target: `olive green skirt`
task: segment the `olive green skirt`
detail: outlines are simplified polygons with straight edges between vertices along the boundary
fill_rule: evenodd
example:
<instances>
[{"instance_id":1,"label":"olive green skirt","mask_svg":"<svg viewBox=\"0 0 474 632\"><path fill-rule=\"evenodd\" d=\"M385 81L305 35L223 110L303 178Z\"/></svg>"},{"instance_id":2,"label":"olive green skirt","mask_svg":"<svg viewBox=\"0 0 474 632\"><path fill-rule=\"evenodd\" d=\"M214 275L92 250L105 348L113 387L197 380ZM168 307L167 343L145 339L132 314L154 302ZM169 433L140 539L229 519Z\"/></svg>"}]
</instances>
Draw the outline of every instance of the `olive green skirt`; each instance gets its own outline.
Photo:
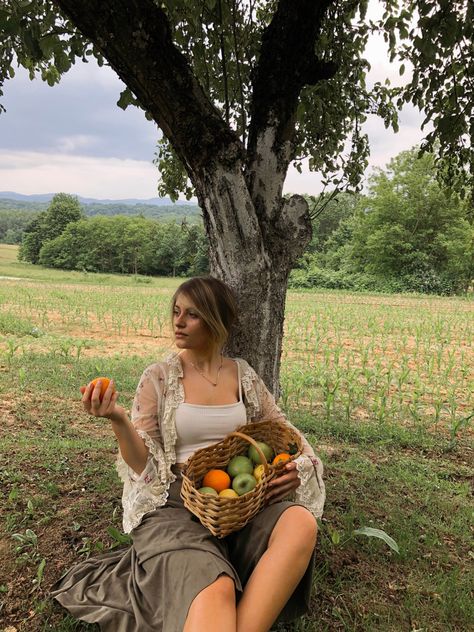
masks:
<instances>
[{"instance_id":1,"label":"olive green skirt","mask_svg":"<svg viewBox=\"0 0 474 632\"><path fill-rule=\"evenodd\" d=\"M190 605L198 594L223 574L230 576L235 582L237 602L241 596L244 586L267 547L271 533L281 514L296 503L288 501L277 502L264 508L241 530L221 539L216 538L184 506L180 494L181 480L179 476L169 489L167 504L145 515L141 523L132 532L133 544L80 562L66 573L52 588L51 595L75 617L90 623L98 623L104 632L182 632ZM306 613L309 607L314 557L314 553L305 574L278 618L278 622L290 621Z\"/></svg>"}]
</instances>

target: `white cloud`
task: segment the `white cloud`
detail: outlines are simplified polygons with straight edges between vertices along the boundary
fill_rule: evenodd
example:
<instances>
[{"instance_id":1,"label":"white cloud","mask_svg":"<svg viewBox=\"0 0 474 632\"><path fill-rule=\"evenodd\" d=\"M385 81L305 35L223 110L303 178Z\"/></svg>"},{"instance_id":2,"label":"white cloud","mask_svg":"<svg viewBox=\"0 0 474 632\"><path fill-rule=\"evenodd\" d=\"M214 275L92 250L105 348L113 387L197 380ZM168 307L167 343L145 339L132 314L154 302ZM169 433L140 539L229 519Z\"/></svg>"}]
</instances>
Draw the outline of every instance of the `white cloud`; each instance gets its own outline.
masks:
<instances>
[{"instance_id":1,"label":"white cloud","mask_svg":"<svg viewBox=\"0 0 474 632\"><path fill-rule=\"evenodd\" d=\"M91 135L79 134L67 136L61 136L56 139L56 148L59 153L74 153L78 150L90 149L97 144L98 140L97 138Z\"/></svg>"},{"instance_id":2,"label":"white cloud","mask_svg":"<svg viewBox=\"0 0 474 632\"><path fill-rule=\"evenodd\" d=\"M302 171L301 175L293 166L289 167L283 190L283 193L316 195L321 192L323 188L321 182L321 178L319 174L314 172L309 171L307 160L303 161Z\"/></svg>"},{"instance_id":3,"label":"white cloud","mask_svg":"<svg viewBox=\"0 0 474 632\"><path fill-rule=\"evenodd\" d=\"M148 198L157 196L158 171L150 162L135 160L125 160L113 158L101 158L22 151L2 151L0 155L0 190L16 191L25 194L60 192L76 194L86 197L105 198Z\"/></svg>"},{"instance_id":4,"label":"white cloud","mask_svg":"<svg viewBox=\"0 0 474 632\"><path fill-rule=\"evenodd\" d=\"M116 102L123 85L109 68L99 68L95 65L78 63L63 77L59 85L51 87L39 79L30 82L26 70L19 70L14 79L5 83L5 94L0 101L6 106L6 113L0 113L0 149L34 151L45 153L65 152L98 157L144 160L152 160L159 134L156 124L146 119L144 113L136 107L130 107L125 111L116 106Z\"/></svg>"}]
</instances>

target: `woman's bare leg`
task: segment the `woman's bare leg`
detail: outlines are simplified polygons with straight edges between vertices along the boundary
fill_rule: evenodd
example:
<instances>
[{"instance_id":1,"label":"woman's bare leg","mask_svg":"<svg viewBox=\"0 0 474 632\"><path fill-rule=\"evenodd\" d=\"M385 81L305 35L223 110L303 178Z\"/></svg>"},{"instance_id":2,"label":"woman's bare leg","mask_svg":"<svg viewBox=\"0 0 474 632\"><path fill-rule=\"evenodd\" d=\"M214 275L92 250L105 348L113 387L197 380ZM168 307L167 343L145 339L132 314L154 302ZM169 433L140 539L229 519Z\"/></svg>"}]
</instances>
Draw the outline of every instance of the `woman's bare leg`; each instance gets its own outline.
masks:
<instances>
[{"instance_id":1,"label":"woman's bare leg","mask_svg":"<svg viewBox=\"0 0 474 632\"><path fill-rule=\"evenodd\" d=\"M222 575L214 582L201 591L192 602L188 612L183 632L236 632L236 614L235 585L233 579L226 575Z\"/></svg>"},{"instance_id":2,"label":"woman's bare leg","mask_svg":"<svg viewBox=\"0 0 474 632\"><path fill-rule=\"evenodd\" d=\"M299 505L289 508L281 515L274 528L270 538L268 548L257 564L246 585L241 599L237 607L237 632L268 632L306 571L316 543L317 531L317 523L309 511Z\"/></svg>"}]
</instances>

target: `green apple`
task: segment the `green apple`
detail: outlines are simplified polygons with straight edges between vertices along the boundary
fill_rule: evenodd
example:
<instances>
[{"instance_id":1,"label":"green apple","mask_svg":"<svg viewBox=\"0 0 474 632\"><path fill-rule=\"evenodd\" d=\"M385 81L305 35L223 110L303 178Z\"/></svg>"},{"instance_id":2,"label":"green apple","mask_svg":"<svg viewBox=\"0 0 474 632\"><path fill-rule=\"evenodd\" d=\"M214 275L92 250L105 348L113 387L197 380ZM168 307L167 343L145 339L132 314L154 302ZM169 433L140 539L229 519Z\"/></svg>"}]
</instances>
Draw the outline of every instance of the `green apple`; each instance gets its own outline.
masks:
<instances>
[{"instance_id":1,"label":"green apple","mask_svg":"<svg viewBox=\"0 0 474 632\"><path fill-rule=\"evenodd\" d=\"M252 474L248 473L241 473L234 477L232 484L232 487L237 493L240 496L249 492L256 487L257 483L256 478Z\"/></svg>"},{"instance_id":2,"label":"green apple","mask_svg":"<svg viewBox=\"0 0 474 632\"><path fill-rule=\"evenodd\" d=\"M197 491L203 494L208 494L216 496L218 496L218 492L212 488L210 487L202 487Z\"/></svg>"},{"instance_id":3,"label":"green apple","mask_svg":"<svg viewBox=\"0 0 474 632\"><path fill-rule=\"evenodd\" d=\"M259 447L263 453L268 463L273 459L274 453L273 449L270 446L263 442L257 441ZM254 464L261 464L261 459L255 447L251 445L248 451L248 457L252 460Z\"/></svg>"},{"instance_id":4,"label":"green apple","mask_svg":"<svg viewBox=\"0 0 474 632\"><path fill-rule=\"evenodd\" d=\"M251 460L245 456L236 456L232 458L227 467L227 471L229 475L233 478L242 473L252 474L254 466Z\"/></svg>"}]
</instances>

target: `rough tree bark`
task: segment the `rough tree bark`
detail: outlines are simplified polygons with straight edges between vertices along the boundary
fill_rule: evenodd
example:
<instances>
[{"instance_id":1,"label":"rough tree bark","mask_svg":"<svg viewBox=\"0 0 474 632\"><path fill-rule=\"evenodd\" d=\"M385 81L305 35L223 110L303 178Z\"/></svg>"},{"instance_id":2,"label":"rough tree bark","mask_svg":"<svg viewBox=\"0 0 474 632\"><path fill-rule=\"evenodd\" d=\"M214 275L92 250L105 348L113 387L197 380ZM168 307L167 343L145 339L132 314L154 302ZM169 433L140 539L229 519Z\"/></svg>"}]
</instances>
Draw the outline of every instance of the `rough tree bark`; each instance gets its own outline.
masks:
<instances>
[{"instance_id":1,"label":"rough tree bark","mask_svg":"<svg viewBox=\"0 0 474 632\"><path fill-rule=\"evenodd\" d=\"M165 134L183 163L196 190L210 244L211 273L229 283L238 296L241 315L238 326L227 349L228 353L246 358L261 376L275 396L279 396L279 372L288 276L295 262L311 239L311 224L306 201L299 195L287 200L282 197L283 185L294 150L295 116L300 91L305 84L314 84L333 75L336 69L329 64L320 63L314 53L322 16L332 0L280 0L273 18L263 35L259 61L254 75L248 147L244 147L206 95L194 76L186 59L174 45L166 14L151 0L54 0L54 2L95 45Z\"/></svg>"}]
</instances>

